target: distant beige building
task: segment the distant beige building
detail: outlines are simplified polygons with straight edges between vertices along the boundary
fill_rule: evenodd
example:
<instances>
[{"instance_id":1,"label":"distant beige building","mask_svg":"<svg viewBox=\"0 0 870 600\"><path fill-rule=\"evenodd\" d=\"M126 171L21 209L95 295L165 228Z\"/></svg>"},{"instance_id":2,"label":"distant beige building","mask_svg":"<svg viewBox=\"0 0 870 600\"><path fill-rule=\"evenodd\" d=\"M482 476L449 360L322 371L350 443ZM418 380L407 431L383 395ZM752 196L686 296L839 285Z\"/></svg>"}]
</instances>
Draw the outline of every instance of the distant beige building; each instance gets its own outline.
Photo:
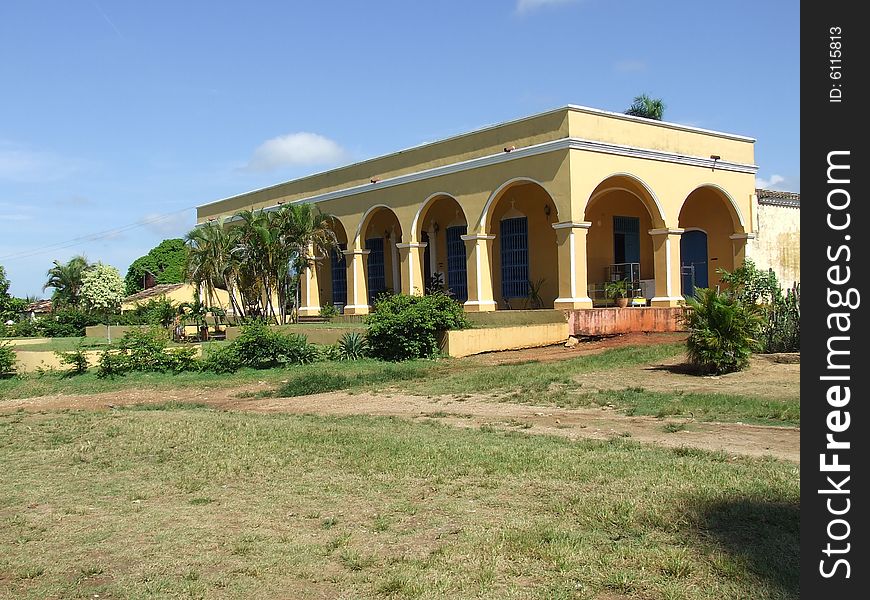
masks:
<instances>
[{"instance_id":1,"label":"distant beige building","mask_svg":"<svg viewBox=\"0 0 870 600\"><path fill-rule=\"evenodd\" d=\"M800 195L796 193L761 189L757 189L757 228L756 237L752 244L750 255L758 268L773 270L782 286L786 288L800 282Z\"/></svg>"},{"instance_id":2,"label":"distant beige building","mask_svg":"<svg viewBox=\"0 0 870 600\"><path fill-rule=\"evenodd\" d=\"M167 299L176 305L193 301L198 294L197 287L189 283L176 283L174 284L163 284L155 285L123 299L121 306L121 312L135 310L137 306L145 304L152 300L163 298ZM222 309L226 310L230 307L228 293L223 290L216 290L217 299Z\"/></svg>"}]
</instances>

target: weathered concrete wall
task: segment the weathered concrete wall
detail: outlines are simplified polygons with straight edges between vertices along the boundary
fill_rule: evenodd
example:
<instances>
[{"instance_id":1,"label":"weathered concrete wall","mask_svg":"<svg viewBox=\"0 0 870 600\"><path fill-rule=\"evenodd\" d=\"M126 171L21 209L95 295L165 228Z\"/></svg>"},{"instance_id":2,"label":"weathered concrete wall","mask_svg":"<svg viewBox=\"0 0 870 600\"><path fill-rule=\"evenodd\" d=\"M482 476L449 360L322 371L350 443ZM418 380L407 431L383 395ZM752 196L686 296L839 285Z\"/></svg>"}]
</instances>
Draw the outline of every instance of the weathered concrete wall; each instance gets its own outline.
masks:
<instances>
[{"instance_id":1,"label":"weathered concrete wall","mask_svg":"<svg viewBox=\"0 0 870 600\"><path fill-rule=\"evenodd\" d=\"M344 334L350 332L357 332L363 334L367 331L365 327L338 327L334 328L322 327L313 327L302 325L285 325L272 327L281 333L288 334L293 333L305 335L309 343L328 345L337 343ZM228 327L226 339L233 340L237 338L241 331L241 327Z\"/></svg>"},{"instance_id":2,"label":"weathered concrete wall","mask_svg":"<svg viewBox=\"0 0 870 600\"><path fill-rule=\"evenodd\" d=\"M772 268L784 289L800 282L800 207L771 205L758 202L758 227L757 238L753 241L750 255L758 268L766 270Z\"/></svg>"},{"instance_id":3,"label":"weathered concrete wall","mask_svg":"<svg viewBox=\"0 0 870 600\"><path fill-rule=\"evenodd\" d=\"M562 342L568 339L568 326L567 322L505 327L479 329L469 329L443 332L439 337L439 342L442 352L452 357L462 357L486 352L546 346Z\"/></svg>"},{"instance_id":4,"label":"weathered concrete wall","mask_svg":"<svg viewBox=\"0 0 870 600\"><path fill-rule=\"evenodd\" d=\"M568 316L568 324L571 335L606 335L639 332L670 332L686 330L682 320L685 308L630 307L623 308L582 309L571 311Z\"/></svg>"}]
</instances>

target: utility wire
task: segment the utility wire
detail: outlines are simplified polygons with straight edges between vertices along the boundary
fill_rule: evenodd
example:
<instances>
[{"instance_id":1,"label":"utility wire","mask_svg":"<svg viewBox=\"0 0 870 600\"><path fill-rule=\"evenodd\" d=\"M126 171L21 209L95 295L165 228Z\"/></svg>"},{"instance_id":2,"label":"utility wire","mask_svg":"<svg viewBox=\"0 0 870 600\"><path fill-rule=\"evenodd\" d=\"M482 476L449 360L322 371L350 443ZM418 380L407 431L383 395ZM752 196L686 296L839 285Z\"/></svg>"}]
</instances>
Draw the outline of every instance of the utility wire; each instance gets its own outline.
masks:
<instances>
[{"instance_id":1,"label":"utility wire","mask_svg":"<svg viewBox=\"0 0 870 600\"><path fill-rule=\"evenodd\" d=\"M176 215L197 208L192 206L175 211L146 218L136 222L114 228L85 235L52 244L0 256L0 261L8 262L10 260L22 259L75 246L80 243L114 237L120 233L141 227L162 222Z\"/></svg>"}]
</instances>

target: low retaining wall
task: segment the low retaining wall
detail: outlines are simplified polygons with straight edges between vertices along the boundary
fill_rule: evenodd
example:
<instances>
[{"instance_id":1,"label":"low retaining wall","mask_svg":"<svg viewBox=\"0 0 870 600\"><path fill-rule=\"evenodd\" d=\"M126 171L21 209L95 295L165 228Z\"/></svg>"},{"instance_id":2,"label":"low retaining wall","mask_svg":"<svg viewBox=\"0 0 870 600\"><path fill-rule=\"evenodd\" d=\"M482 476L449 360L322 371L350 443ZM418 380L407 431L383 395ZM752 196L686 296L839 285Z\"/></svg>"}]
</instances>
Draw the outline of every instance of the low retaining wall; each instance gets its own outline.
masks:
<instances>
[{"instance_id":1,"label":"low retaining wall","mask_svg":"<svg viewBox=\"0 0 870 600\"><path fill-rule=\"evenodd\" d=\"M303 325L285 325L281 326L271 326L271 328L285 334L294 333L304 335L310 343L326 345L337 343L344 334L350 332L357 332L363 334L367 331L365 327L338 327L334 328L324 327L314 327ZM241 327L228 327L226 333L226 339L231 340L236 339L239 335L241 331Z\"/></svg>"},{"instance_id":2,"label":"low retaining wall","mask_svg":"<svg viewBox=\"0 0 870 600\"><path fill-rule=\"evenodd\" d=\"M570 334L579 336L604 335L643 332L669 332L684 331L683 315L686 309L681 307L665 308L643 307L629 307L627 308L605 308L579 309L570 311L568 315L568 323Z\"/></svg>"},{"instance_id":3,"label":"low retaining wall","mask_svg":"<svg viewBox=\"0 0 870 600\"><path fill-rule=\"evenodd\" d=\"M558 323L548 323L510 327L481 328L449 331L439 334L439 344L442 352L452 357L462 357L487 352L546 346L567 341L569 333L568 323L564 322Z\"/></svg>"},{"instance_id":4,"label":"low retaining wall","mask_svg":"<svg viewBox=\"0 0 870 600\"><path fill-rule=\"evenodd\" d=\"M118 326L120 325L106 327L106 325L97 325L93 326L89 326L85 328L85 337L94 338L107 339L107 334L112 341L120 339L127 331L142 329L147 329L150 327L146 325Z\"/></svg>"},{"instance_id":5,"label":"low retaining wall","mask_svg":"<svg viewBox=\"0 0 870 600\"><path fill-rule=\"evenodd\" d=\"M566 319L565 312L561 310L547 309L539 310L502 310L487 312L469 312L464 314L474 328L512 327L517 326L546 324L553 323L564 323Z\"/></svg>"},{"instance_id":6,"label":"low retaining wall","mask_svg":"<svg viewBox=\"0 0 870 600\"><path fill-rule=\"evenodd\" d=\"M25 352L16 352L16 369L18 373L26 373L35 372L41 370L68 370L71 366L62 364L56 354L52 351L29 351ZM85 351L89 366L92 367L96 365L99 359L100 351Z\"/></svg>"}]
</instances>

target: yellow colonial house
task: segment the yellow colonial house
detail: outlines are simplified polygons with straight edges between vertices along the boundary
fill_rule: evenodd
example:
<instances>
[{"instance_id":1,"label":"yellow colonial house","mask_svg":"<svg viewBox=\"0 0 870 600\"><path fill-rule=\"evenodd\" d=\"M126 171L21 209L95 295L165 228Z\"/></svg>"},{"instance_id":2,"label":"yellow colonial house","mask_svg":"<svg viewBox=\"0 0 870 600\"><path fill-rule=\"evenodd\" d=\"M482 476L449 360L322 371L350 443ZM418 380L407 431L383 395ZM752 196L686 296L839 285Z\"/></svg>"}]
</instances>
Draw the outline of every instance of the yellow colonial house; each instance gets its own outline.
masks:
<instances>
[{"instance_id":1,"label":"yellow colonial house","mask_svg":"<svg viewBox=\"0 0 870 600\"><path fill-rule=\"evenodd\" d=\"M284 203L309 202L333 216L341 251L319 260L304 276L301 314L316 315L324 304L339 304L347 314L367 314L373 297L384 289L421 294L432 277L438 277L470 311L536 307L579 310L597 305L605 282L628 278L634 291L654 307L677 307L693 286L715 286L719 267L730 270L740 265L756 232L754 140L747 137L572 105L198 206L198 223L250 209L274 210Z\"/></svg>"}]
</instances>

